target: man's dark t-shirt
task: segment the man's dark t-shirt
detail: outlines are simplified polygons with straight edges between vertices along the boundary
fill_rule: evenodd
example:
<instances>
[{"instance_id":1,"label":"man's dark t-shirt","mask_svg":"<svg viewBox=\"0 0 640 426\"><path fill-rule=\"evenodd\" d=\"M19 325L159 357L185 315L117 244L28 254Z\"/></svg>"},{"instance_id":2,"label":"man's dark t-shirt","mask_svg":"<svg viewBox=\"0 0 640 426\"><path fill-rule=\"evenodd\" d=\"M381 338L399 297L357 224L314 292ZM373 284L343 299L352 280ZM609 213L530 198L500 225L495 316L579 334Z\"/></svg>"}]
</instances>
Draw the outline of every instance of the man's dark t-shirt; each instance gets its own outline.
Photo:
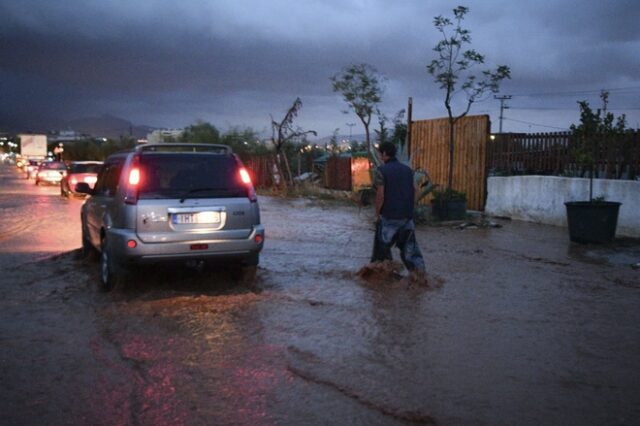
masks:
<instances>
[{"instance_id":1,"label":"man's dark t-shirt","mask_svg":"<svg viewBox=\"0 0 640 426\"><path fill-rule=\"evenodd\" d=\"M391 158L383 165L378 168L376 174L376 185L384 185L384 202L380 214L387 219L412 219L414 210L414 191L413 172L410 167L400 162L396 158Z\"/></svg>"}]
</instances>

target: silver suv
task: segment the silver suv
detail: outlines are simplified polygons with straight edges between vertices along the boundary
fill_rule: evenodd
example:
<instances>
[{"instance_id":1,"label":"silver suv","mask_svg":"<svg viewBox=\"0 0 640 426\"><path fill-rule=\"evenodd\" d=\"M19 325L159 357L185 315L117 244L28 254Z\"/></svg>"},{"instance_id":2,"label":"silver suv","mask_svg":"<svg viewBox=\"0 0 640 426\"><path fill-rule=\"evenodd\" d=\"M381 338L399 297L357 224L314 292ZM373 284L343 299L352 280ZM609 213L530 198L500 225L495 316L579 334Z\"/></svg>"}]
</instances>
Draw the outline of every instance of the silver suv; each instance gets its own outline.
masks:
<instances>
[{"instance_id":1,"label":"silver suv","mask_svg":"<svg viewBox=\"0 0 640 426\"><path fill-rule=\"evenodd\" d=\"M114 154L105 161L93 190L85 183L78 183L76 191L91 195L81 207L82 242L84 252L100 252L102 286L105 291L125 282L129 272L134 265L174 262L199 263L212 260L236 261L238 268L245 277L254 275L264 241L264 228L261 224L257 197L249 175L239 159L228 146L199 144L162 144L140 145L132 152Z\"/></svg>"}]
</instances>

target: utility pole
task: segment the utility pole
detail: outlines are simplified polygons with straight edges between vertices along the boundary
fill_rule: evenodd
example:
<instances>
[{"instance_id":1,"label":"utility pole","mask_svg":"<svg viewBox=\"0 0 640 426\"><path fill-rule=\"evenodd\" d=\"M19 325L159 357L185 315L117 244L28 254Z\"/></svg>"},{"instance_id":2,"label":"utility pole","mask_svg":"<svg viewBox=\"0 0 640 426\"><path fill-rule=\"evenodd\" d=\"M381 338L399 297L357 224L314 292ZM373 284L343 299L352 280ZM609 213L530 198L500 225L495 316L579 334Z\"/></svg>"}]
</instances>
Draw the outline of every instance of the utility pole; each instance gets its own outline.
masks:
<instances>
[{"instance_id":1,"label":"utility pole","mask_svg":"<svg viewBox=\"0 0 640 426\"><path fill-rule=\"evenodd\" d=\"M408 97L407 116L407 127L406 142L407 154L410 158L411 154L411 146L412 138L411 140L412 122L412 110L413 102L412 97Z\"/></svg>"},{"instance_id":2,"label":"utility pole","mask_svg":"<svg viewBox=\"0 0 640 426\"><path fill-rule=\"evenodd\" d=\"M352 134L352 127L356 125L356 123L347 123L345 124L349 127L350 131L349 137L349 141L351 144Z\"/></svg>"},{"instance_id":3,"label":"utility pole","mask_svg":"<svg viewBox=\"0 0 640 426\"><path fill-rule=\"evenodd\" d=\"M500 106L499 127L499 133L502 133L502 125L504 116L503 113L504 109L509 109L509 106L505 104L505 100L510 100L512 97L512 95L498 96L494 95L494 99L496 99L500 100Z\"/></svg>"}]
</instances>

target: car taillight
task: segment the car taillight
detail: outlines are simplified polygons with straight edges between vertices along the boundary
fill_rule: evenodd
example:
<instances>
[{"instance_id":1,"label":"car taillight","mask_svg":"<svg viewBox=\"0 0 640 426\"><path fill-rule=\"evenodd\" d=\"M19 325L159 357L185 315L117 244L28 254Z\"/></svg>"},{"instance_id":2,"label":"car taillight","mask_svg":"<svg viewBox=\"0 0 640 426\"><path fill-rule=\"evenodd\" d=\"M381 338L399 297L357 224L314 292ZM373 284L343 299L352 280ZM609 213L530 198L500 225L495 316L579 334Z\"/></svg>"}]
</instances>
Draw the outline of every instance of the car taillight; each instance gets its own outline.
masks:
<instances>
[{"instance_id":1,"label":"car taillight","mask_svg":"<svg viewBox=\"0 0 640 426\"><path fill-rule=\"evenodd\" d=\"M140 182L140 172L138 168L135 168L130 171L129 176L129 182L128 180L129 185L137 186Z\"/></svg>"},{"instance_id":2,"label":"car taillight","mask_svg":"<svg viewBox=\"0 0 640 426\"><path fill-rule=\"evenodd\" d=\"M76 185L78 183L76 178L74 177L75 178L71 178L71 183L72 185Z\"/></svg>"},{"instance_id":3,"label":"car taillight","mask_svg":"<svg viewBox=\"0 0 640 426\"><path fill-rule=\"evenodd\" d=\"M247 170L243 166L239 171L241 180L247 189L247 196L251 202L257 202L257 196L254 188L249 174Z\"/></svg>"},{"instance_id":4,"label":"car taillight","mask_svg":"<svg viewBox=\"0 0 640 426\"><path fill-rule=\"evenodd\" d=\"M127 177L127 182L124 200L125 204L136 204L138 197L138 188L142 178L139 166L140 164L140 159L138 155L135 155L132 160L131 167L129 170L129 173Z\"/></svg>"},{"instance_id":5,"label":"car taillight","mask_svg":"<svg viewBox=\"0 0 640 426\"><path fill-rule=\"evenodd\" d=\"M240 175L242 180L245 185L249 185L252 184L250 176L248 172L245 168L241 168L240 171Z\"/></svg>"}]
</instances>

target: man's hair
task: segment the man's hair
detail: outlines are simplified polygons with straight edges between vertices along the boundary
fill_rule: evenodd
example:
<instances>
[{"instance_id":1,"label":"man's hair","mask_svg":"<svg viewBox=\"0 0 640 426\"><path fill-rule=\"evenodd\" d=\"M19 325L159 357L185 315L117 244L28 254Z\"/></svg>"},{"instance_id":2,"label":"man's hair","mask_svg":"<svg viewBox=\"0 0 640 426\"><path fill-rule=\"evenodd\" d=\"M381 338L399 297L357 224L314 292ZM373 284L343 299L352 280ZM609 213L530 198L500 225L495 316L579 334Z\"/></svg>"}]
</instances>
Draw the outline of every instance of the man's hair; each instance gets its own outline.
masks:
<instances>
[{"instance_id":1,"label":"man's hair","mask_svg":"<svg viewBox=\"0 0 640 426\"><path fill-rule=\"evenodd\" d=\"M378 150L381 154L385 153L390 157L395 157L396 155L396 145L390 142L385 142L381 144L380 143Z\"/></svg>"}]
</instances>

